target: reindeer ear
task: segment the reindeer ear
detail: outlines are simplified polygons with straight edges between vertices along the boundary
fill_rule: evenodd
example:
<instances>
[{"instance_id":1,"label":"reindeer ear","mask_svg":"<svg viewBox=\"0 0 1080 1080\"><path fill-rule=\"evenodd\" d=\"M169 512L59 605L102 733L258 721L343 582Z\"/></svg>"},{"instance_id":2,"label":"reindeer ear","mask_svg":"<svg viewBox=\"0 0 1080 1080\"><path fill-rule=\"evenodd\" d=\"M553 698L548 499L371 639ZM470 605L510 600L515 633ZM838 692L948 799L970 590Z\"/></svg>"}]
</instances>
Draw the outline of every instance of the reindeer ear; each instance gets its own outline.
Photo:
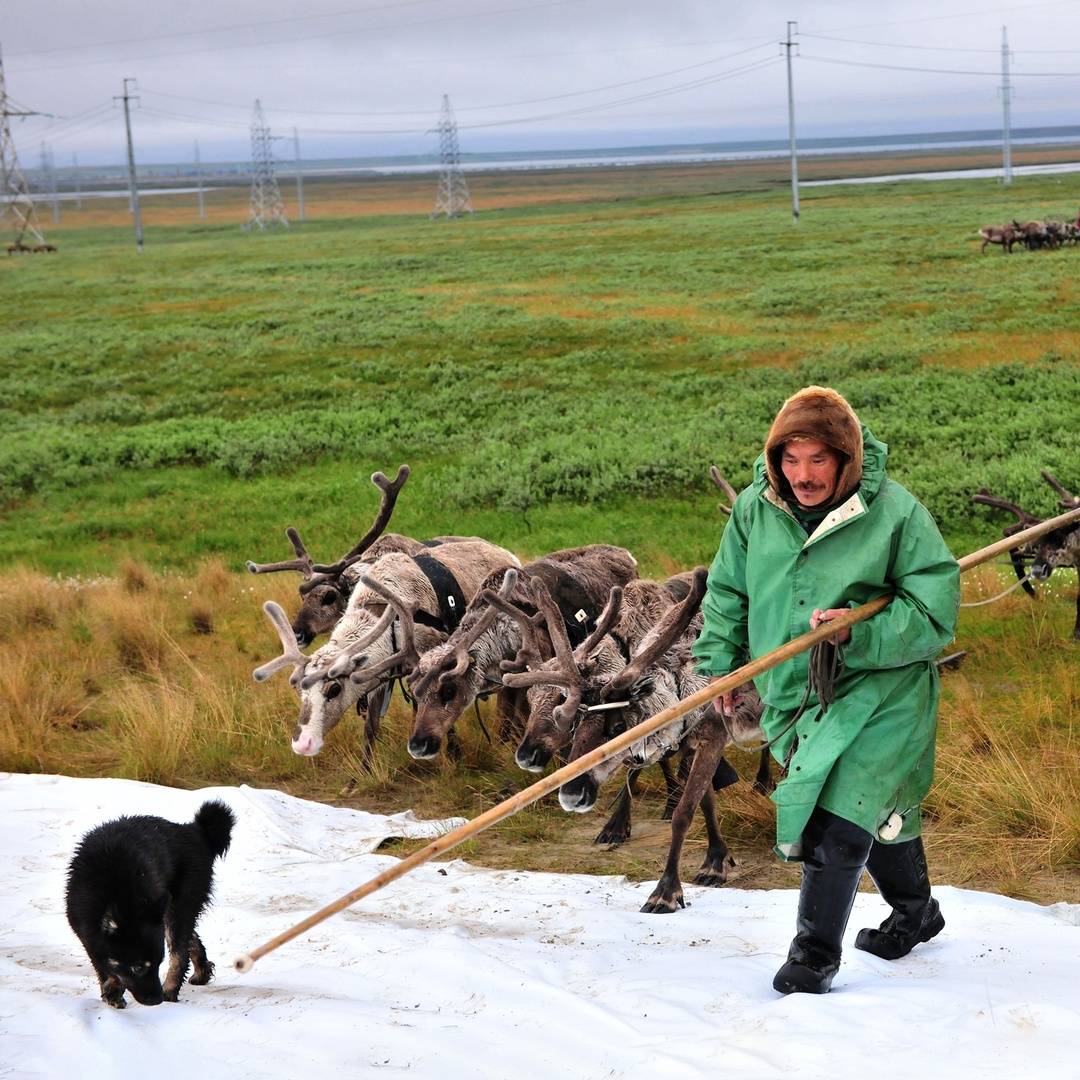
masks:
<instances>
[{"instance_id":1,"label":"reindeer ear","mask_svg":"<svg viewBox=\"0 0 1080 1080\"><path fill-rule=\"evenodd\" d=\"M650 675L637 680L632 686L629 691L629 696L630 700L635 702L653 693L655 689L657 680L655 675Z\"/></svg>"}]
</instances>

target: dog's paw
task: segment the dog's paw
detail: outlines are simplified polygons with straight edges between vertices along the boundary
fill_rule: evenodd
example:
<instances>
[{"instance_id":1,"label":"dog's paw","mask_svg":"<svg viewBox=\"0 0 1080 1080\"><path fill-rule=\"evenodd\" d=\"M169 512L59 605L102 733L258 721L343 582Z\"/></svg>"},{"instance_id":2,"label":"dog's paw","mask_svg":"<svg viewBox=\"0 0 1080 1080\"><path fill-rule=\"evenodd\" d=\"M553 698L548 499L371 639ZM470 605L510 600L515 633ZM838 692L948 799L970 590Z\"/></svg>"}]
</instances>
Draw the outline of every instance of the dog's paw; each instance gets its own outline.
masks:
<instances>
[{"instance_id":1,"label":"dog's paw","mask_svg":"<svg viewBox=\"0 0 1080 1080\"><path fill-rule=\"evenodd\" d=\"M187 981L193 985L206 985L212 980L215 970L215 966L211 961L207 960L202 964L197 964L193 965L193 970Z\"/></svg>"},{"instance_id":2,"label":"dog's paw","mask_svg":"<svg viewBox=\"0 0 1080 1080\"><path fill-rule=\"evenodd\" d=\"M114 1008L122 1009L126 1007L126 1001L124 997L124 988L120 981L113 976L109 976L105 981L100 984L101 998L105 1003Z\"/></svg>"}]
</instances>

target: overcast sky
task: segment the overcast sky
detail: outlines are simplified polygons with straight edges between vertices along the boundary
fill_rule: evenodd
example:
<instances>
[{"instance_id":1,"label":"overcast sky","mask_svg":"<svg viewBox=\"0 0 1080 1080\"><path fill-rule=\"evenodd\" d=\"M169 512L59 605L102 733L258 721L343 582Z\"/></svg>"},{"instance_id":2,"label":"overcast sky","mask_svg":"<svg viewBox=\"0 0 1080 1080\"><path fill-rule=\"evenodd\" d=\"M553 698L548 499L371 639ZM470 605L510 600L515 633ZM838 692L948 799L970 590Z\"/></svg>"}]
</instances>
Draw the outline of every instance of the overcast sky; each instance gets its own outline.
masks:
<instances>
[{"instance_id":1,"label":"overcast sky","mask_svg":"<svg viewBox=\"0 0 1080 1080\"><path fill-rule=\"evenodd\" d=\"M278 156L291 160L294 130L304 158L435 153L442 97L448 94L458 125L462 153L788 137L787 75L782 42L793 26L796 123L799 137L1002 127L1002 29L1011 48L1012 127L1080 124L1080 0L889 0L461 0L0 0L0 41L10 109L51 115L9 119L23 168L36 168L45 145L57 167L125 161L123 113L118 98L129 89L137 163L192 160L196 141L202 161L247 160L256 99L273 134L283 139Z\"/></svg>"}]
</instances>

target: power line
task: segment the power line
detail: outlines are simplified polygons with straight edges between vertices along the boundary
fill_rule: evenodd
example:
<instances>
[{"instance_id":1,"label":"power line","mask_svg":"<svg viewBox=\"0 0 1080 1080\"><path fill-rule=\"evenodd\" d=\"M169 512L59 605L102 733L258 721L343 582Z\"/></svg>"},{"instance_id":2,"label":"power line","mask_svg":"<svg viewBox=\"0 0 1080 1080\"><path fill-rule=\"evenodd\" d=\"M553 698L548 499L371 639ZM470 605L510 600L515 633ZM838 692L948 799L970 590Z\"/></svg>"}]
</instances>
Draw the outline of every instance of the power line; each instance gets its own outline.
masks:
<instances>
[{"instance_id":1,"label":"power line","mask_svg":"<svg viewBox=\"0 0 1080 1080\"><path fill-rule=\"evenodd\" d=\"M998 77L999 72L916 67L846 60L801 54L800 58L820 63L885 70L905 71L919 73ZM1080 77L1080 72L1013 72L1014 76L1075 78Z\"/></svg>"}]
</instances>

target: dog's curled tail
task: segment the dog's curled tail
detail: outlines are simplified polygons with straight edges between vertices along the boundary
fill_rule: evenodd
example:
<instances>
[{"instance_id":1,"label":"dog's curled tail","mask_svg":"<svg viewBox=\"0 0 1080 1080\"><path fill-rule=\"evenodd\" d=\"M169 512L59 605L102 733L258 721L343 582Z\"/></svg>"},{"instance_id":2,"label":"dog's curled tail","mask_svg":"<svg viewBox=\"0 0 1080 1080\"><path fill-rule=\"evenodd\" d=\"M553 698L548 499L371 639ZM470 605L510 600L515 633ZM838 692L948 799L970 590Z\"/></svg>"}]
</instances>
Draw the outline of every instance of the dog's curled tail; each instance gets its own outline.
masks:
<instances>
[{"instance_id":1,"label":"dog's curled tail","mask_svg":"<svg viewBox=\"0 0 1080 1080\"><path fill-rule=\"evenodd\" d=\"M222 801L217 799L205 801L194 816L194 824L199 828L215 857L223 856L229 848L232 829L236 822L235 813Z\"/></svg>"}]
</instances>

